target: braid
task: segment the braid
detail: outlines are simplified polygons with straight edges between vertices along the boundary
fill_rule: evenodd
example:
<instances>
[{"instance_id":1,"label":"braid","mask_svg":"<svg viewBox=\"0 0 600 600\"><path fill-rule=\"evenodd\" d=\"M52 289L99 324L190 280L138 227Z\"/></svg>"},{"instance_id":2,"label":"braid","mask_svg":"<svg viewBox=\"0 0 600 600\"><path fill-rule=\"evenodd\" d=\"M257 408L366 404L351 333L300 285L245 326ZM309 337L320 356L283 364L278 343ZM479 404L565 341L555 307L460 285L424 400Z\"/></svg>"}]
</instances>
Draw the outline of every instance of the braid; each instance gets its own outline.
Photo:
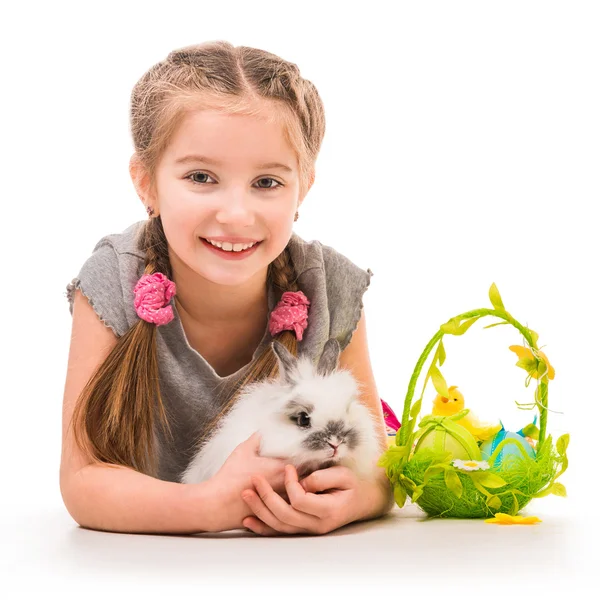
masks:
<instances>
[{"instance_id":1,"label":"braid","mask_svg":"<svg viewBox=\"0 0 600 600\"><path fill-rule=\"evenodd\" d=\"M164 231L161 218L159 217L148 219L141 230L138 242L138 248L144 252L146 256L144 274L163 273L168 279L172 279L172 270L168 253L168 243Z\"/></svg>"},{"instance_id":2,"label":"braid","mask_svg":"<svg viewBox=\"0 0 600 600\"><path fill-rule=\"evenodd\" d=\"M157 415L164 430L172 440L172 434L160 391L157 355L156 325L140 319L125 334L118 338L117 343L86 384L75 406L71 423L77 445L92 461L110 465L122 465L156 477L158 470L158 464L155 446L155 424ZM158 218L146 222L137 245L146 252L145 274L161 272L171 278L171 270L168 257L168 246L161 223Z\"/></svg>"},{"instance_id":3,"label":"braid","mask_svg":"<svg viewBox=\"0 0 600 600\"><path fill-rule=\"evenodd\" d=\"M294 267L288 247L286 247L282 253L269 265L269 269L268 276L275 286L277 286L282 292L289 291L298 291L297 278L296 270Z\"/></svg>"}]
</instances>

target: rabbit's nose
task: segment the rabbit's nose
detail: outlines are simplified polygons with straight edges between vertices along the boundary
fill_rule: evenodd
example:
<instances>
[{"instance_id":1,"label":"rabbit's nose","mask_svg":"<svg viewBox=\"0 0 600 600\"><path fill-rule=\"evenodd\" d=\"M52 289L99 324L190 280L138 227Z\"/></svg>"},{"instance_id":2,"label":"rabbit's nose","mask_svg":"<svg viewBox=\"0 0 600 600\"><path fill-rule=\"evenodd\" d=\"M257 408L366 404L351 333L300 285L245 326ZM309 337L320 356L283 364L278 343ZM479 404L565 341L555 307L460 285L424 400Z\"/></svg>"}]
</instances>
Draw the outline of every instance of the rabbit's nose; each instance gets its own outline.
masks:
<instances>
[{"instance_id":1,"label":"rabbit's nose","mask_svg":"<svg viewBox=\"0 0 600 600\"><path fill-rule=\"evenodd\" d=\"M337 452L337 449L339 445L335 445L330 442L328 442L329 446L333 448L333 456L335 456Z\"/></svg>"}]
</instances>

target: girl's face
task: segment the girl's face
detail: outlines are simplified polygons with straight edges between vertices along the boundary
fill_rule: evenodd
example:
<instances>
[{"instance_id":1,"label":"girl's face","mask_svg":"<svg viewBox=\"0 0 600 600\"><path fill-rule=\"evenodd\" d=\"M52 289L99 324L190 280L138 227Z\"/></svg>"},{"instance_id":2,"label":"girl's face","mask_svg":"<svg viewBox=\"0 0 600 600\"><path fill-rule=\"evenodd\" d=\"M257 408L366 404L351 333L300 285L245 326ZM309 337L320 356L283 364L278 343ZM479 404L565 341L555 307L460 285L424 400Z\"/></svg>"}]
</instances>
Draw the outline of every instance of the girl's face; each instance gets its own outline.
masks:
<instances>
[{"instance_id":1,"label":"girl's face","mask_svg":"<svg viewBox=\"0 0 600 600\"><path fill-rule=\"evenodd\" d=\"M229 115L210 110L202 110L188 114L175 133L171 143L163 155L156 172L157 205L169 245L171 258L181 262L201 276L217 284L237 285L266 272L267 266L283 251L291 236L294 217L299 201L299 176L296 155L285 139L282 127L259 118L239 115ZM262 242L242 259L243 252L233 261L220 252L215 253L203 239L239 237Z\"/></svg>"}]
</instances>

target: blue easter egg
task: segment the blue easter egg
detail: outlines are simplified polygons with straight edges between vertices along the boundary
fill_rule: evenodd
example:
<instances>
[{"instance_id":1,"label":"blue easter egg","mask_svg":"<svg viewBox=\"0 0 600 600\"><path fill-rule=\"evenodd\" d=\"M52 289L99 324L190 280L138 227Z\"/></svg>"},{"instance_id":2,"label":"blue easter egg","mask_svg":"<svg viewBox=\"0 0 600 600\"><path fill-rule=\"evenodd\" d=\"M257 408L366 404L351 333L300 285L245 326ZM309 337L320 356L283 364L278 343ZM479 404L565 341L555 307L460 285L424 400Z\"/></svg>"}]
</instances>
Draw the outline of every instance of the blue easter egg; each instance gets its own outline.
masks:
<instances>
[{"instance_id":1,"label":"blue easter egg","mask_svg":"<svg viewBox=\"0 0 600 600\"><path fill-rule=\"evenodd\" d=\"M506 439L513 439L519 441L529 456L535 460L535 451L524 437L518 433L506 431L503 427L493 438L482 443L480 449L483 460L488 460L501 442ZM522 458L523 456L522 452L516 444L508 443L501 448L496 458L493 466L497 467L508 457L513 455Z\"/></svg>"}]
</instances>

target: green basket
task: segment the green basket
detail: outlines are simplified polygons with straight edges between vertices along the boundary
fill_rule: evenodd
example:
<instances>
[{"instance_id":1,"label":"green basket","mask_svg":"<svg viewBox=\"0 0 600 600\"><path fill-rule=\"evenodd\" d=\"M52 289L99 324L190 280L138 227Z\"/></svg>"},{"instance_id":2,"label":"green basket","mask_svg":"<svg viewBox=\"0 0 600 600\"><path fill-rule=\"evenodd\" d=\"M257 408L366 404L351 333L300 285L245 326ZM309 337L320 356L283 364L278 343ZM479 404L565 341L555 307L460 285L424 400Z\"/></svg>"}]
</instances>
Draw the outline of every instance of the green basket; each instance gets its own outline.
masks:
<instances>
[{"instance_id":1,"label":"green basket","mask_svg":"<svg viewBox=\"0 0 600 600\"><path fill-rule=\"evenodd\" d=\"M561 435L553 446L551 434L546 437L548 405L548 381L553 378L553 370L547 359L537 346L538 334L518 322L506 311L496 285L492 284L488 294L494 309L477 309L454 317L440 327L419 358L409 383L400 427L397 432L395 441L382 456L378 464L384 468L393 487L395 500L399 507L403 507L408 496L431 517L462 518L485 518L500 513L515 515L533 499L551 494L566 497L565 486L555 481L568 467L566 452L570 434ZM455 457L454 451L435 443L433 447L421 448L417 442L433 430L445 436L454 436L472 454L477 451L465 437L472 434L455 422L468 414L467 409L451 417L427 416L419 421L417 432L414 425L419 417L424 392L430 378L438 394L448 397L448 388L440 369L446 357L443 341L443 335L462 335L479 319L486 316L496 317L501 320L484 328L510 324L522 334L525 346L516 346L520 360L516 364L527 371L526 388L534 378L537 382L533 404L518 407L539 410L539 431L534 423L521 430L538 441L533 459L517 435L508 436L493 448L487 461L481 461L476 456L467 466ZM426 377L420 398L413 403L414 393L418 378L429 355L435 347L435 353ZM503 451L508 444L513 444L518 449L505 457ZM451 448L456 449L460 445L455 443Z\"/></svg>"}]
</instances>

